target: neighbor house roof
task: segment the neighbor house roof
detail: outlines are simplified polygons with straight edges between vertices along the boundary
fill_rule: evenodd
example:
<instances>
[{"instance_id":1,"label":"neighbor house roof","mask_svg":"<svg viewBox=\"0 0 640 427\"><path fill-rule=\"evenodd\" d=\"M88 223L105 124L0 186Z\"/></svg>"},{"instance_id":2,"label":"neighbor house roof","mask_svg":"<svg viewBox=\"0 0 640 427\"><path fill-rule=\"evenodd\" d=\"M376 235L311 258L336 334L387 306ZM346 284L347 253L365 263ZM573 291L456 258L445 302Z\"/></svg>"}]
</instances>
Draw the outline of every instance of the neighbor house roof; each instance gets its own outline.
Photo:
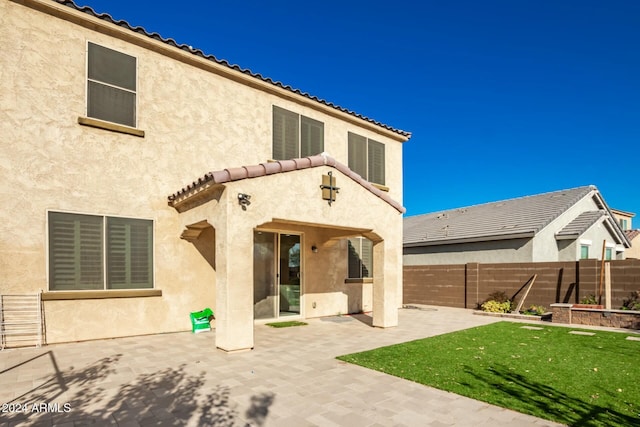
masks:
<instances>
[{"instance_id":1,"label":"neighbor house roof","mask_svg":"<svg viewBox=\"0 0 640 427\"><path fill-rule=\"evenodd\" d=\"M55 2L72 8L79 11L129 30L143 35L197 56L224 66L243 74L247 75L304 97L319 103L355 117L400 135L407 139L411 137L411 133L387 125L367 117L323 99L317 97L290 86L263 76L250 70L231 63L223 59L218 59L213 55L204 53L202 50L194 48L189 45L177 43L174 39L169 38L165 39L159 34L155 32L151 33L147 32L143 27L130 25L127 21L114 19L112 16L106 13L98 13L88 6L78 6L74 1L68 0L52 0Z\"/></svg>"},{"instance_id":2,"label":"neighbor house roof","mask_svg":"<svg viewBox=\"0 0 640 427\"><path fill-rule=\"evenodd\" d=\"M588 212L579 216L562 230L561 233L572 233L589 226L609 210L595 186L584 186L575 188L477 205L421 215L406 217L404 221L404 231L403 242L404 246L420 246L440 244L532 237L565 211L587 195L593 194L601 211ZM612 221L613 232L624 242L625 236Z\"/></svg>"},{"instance_id":3,"label":"neighbor house roof","mask_svg":"<svg viewBox=\"0 0 640 427\"><path fill-rule=\"evenodd\" d=\"M631 241L635 238L640 235L640 230L638 229L634 229L632 230L625 230L625 234L628 240Z\"/></svg>"},{"instance_id":4,"label":"neighbor house roof","mask_svg":"<svg viewBox=\"0 0 640 427\"><path fill-rule=\"evenodd\" d=\"M556 233L556 238L561 239L575 239L581 235L601 218L606 216L606 211L602 210L596 211L587 211L580 214L572 221L563 228L563 229Z\"/></svg>"},{"instance_id":5,"label":"neighbor house roof","mask_svg":"<svg viewBox=\"0 0 640 427\"><path fill-rule=\"evenodd\" d=\"M405 213L405 208L399 203L391 198L386 191L382 191L343 164L324 153L317 155L301 158L262 163L261 164L231 168L210 172L168 197L168 204L173 207L186 201L212 186L219 185L239 180L248 179L289 172L322 166L329 166L336 169L390 205L401 213Z\"/></svg>"}]
</instances>

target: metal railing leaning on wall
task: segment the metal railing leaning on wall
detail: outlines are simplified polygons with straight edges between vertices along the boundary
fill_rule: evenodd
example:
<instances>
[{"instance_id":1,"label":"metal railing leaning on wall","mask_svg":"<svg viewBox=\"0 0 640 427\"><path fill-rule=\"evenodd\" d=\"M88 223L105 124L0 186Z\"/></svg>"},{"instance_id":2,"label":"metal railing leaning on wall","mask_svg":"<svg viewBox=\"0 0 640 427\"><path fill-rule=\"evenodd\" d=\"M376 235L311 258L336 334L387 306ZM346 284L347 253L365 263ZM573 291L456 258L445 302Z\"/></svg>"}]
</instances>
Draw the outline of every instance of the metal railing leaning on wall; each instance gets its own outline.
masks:
<instances>
[{"instance_id":1,"label":"metal railing leaning on wall","mask_svg":"<svg viewBox=\"0 0 640 427\"><path fill-rule=\"evenodd\" d=\"M42 312L41 293L36 294L4 295L0 295L0 351L7 347L19 347L33 345L39 348L42 344L43 338L43 321Z\"/></svg>"}]
</instances>

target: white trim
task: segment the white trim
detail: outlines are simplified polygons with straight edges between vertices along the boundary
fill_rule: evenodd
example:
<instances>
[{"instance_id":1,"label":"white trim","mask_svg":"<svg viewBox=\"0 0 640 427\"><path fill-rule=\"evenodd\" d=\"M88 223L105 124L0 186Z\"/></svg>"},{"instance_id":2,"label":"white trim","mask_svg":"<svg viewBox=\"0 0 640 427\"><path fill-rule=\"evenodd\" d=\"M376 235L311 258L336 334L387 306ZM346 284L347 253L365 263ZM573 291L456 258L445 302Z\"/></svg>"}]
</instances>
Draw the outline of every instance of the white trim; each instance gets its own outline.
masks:
<instances>
[{"instance_id":1,"label":"white trim","mask_svg":"<svg viewBox=\"0 0 640 427\"><path fill-rule=\"evenodd\" d=\"M586 245L591 246L592 244L592 240L588 239L580 239L579 243L582 245Z\"/></svg>"}]
</instances>

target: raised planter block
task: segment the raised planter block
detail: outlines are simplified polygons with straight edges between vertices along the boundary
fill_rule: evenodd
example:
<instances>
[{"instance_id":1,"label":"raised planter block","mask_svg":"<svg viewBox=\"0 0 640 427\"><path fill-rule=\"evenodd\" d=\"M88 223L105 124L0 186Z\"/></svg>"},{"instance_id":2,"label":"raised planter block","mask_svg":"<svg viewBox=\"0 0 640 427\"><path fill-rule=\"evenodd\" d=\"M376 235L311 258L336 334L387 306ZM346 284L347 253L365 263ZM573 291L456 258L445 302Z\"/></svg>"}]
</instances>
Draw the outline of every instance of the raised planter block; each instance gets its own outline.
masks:
<instances>
[{"instance_id":1,"label":"raised planter block","mask_svg":"<svg viewBox=\"0 0 640 427\"><path fill-rule=\"evenodd\" d=\"M597 326L632 329L640 329L640 311L618 310L606 310L602 308L594 308L594 305L576 304L551 304L552 312L552 323L558 323Z\"/></svg>"}]
</instances>

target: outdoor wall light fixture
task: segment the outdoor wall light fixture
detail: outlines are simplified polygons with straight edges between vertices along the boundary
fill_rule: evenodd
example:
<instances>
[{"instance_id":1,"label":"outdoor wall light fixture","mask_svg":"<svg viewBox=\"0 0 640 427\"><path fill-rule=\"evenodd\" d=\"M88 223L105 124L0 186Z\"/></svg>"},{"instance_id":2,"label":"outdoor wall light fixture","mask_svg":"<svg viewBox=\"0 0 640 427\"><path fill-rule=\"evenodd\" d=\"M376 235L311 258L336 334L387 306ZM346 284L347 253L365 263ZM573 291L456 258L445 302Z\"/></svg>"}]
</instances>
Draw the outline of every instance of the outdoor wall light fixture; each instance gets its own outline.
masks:
<instances>
[{"instance_id":1,"label":"outdoor wall light fixture","mask_svg":"<svg viewBox=\"0 0 640 427\"><path fill-rule=\"evenodd\" d=\"M311 249L313 253L317 253L318 251L318 249L316 245L312 245Z\"/></svg>"},{"instance_id":2,"label":"outdoor wall light fixture","mask_svg":"<svg viewBox=\"0 0 640 427\"><path fill-rule=\"evenodd\" d=\"M251 203L250 201L251 197L250 195L243 193L238 193L237 198L238 196L238 201L241 206L243 210L246 210L248 205L252 204Z\"/></svg>"}]
</instances>

